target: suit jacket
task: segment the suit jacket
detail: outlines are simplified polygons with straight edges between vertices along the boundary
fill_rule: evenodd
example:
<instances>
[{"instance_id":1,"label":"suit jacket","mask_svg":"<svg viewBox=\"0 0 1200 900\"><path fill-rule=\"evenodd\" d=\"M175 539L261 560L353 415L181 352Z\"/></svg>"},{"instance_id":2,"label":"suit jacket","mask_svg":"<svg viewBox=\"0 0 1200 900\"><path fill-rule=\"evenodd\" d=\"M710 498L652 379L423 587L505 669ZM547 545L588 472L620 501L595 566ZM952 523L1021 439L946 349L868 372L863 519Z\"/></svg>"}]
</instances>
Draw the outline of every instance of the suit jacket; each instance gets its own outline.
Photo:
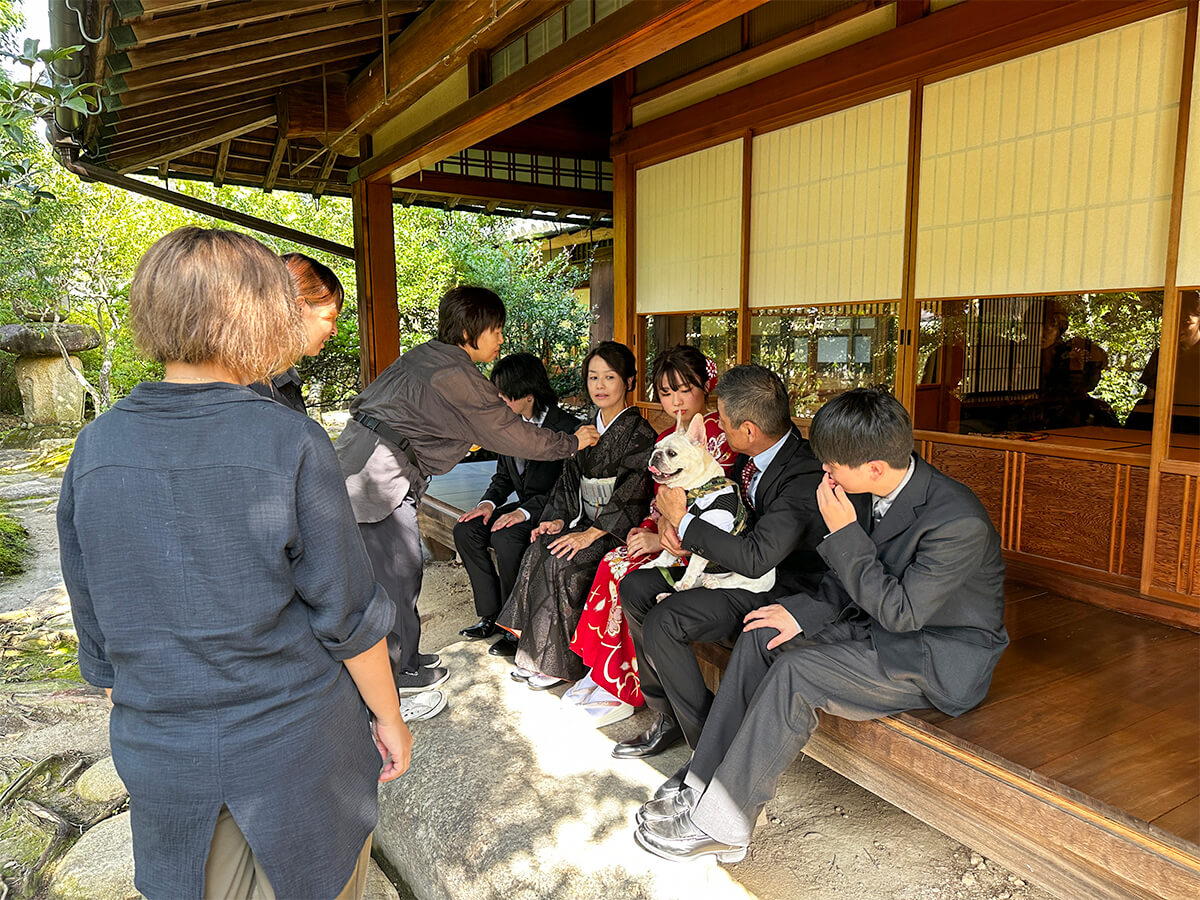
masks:
<instances>
[{"instance_id":1,"label":"suit jacket","mask_svg":"<svg viewBox=\"0 0 1200 900\"><path fill-rule=\"evenodd\" d=\"M516 493L520 507L529 514L529 521L538 523L550 492L562 470L562 462L558 460L546 461L524 460L523 472L518 470L518 457L503 455L498 458L496 470L480 502L489 501L497 508L503 505L511 494ZM546 416L540 427L571 434L581 425L580 421L562 410L556 405L547 410Z\"/></svg>"},{"instance_id":2,"label":"suit jacket","mask_svg":"<svg viewBox=\"0 0 1200 900\"><path fill-rule=\"evenodd\" d=\"M419 502L430 476L448 472L476 443L499 454L542 460L561 459L574 455L579 445L574 436L535 426L511 411L499 397L497 390L480 372L462 347L434 340L414 347L395 361L352 401L349 411L369 413L409 440L419 465L415 469L404 452L351 418L335 445L357 523L378 522L390 515L412 489Z\"/></svg>"},{"instance_id":3,"label":"suit jacket","mask_svg":"<svg viewBox=\"0 0 1200 900\"><path fill-rule=\"evenodd\" d=\"M776 586L770 595L815 589L827 566L816 550L826 530L816 503L816 489L824 473L806 441L793 426L786 441L758 480L753 503L755 514L751 528L736 536L698 518L689 521L682 544L687 549L722 567L748 577L760 577L772 568L776 568ZM740 453L729 476L737 483L749 458Z\"/></svg>"},{"instance_id":4,"label":"suit jacket","mask_svg":"<svg viewBox=\"0 0 1200 900\"><path fill-rule=\"evenodd\" d=\"M884 669L892 678L914 682L940 711L957 716L984 698L996 663L1009 639L1003 621L1004 564L998 535L984 507L970 490L915 456L915 473L870 534L857 522L828 535L817 550L831 567L814 594L800 594L780 600L808 636L816 635L832 621L855 619L866 623Z\"/></svg>"}]
</instances>

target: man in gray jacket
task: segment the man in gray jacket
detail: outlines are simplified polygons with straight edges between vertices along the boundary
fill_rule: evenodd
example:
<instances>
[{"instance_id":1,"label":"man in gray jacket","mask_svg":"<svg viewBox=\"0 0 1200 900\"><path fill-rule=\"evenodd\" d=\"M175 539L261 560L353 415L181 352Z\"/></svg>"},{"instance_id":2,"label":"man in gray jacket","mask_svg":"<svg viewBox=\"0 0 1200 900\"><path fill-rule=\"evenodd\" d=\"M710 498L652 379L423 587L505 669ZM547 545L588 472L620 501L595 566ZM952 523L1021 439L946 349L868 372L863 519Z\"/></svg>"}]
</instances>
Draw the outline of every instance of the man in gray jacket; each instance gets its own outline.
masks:
<instances>
[{"instance_id":1,"label":"man in gray jacket","mask_svg":"<svg viewBox=\"0 0 1200 900\"><path fill-rule=\"evenodd\" d=\"M882 389L855 389L830 400L813 419L808 441L827 474L816 491L819 509L829 532L817 549L830 568L815 592L794 594L749 613L690 764L662 787L640 813L637 840L647 850L665 858L684 860L713 854L725 862L743 858L759 811L773 795L779 777L805 745L817 724L816 709L854 721L871 719L929 705L958 716L982 700L1008 638L1003 621L1004 567L998 535L976 495L914 455L910 417L900 403ZM847 494L870 494L873 514L865 528Z\"/></svg>"},{"instance_id":2,"label":"man in gray jacket","mask_svg":"<svg viewBox=\"0 0 1200 900\"><path fill-rule=\"evenodd\" d=\"M389 366L350 403L351 419L334 445L357 521L377 580L396 604L396 622L388 638L389 655L400 694L420 692L444 682L448 675L435 656L419 654L420 621L416 606L422 579L422 557L416 511L431 476L448 472L476 443L499 454L535 460L564 459L599 440L594 426L582 426L573 434L544 429L522 419L502 401L495 386L481 374L476 364L494 361L503 340L504 304L495 293L482 287L457 286L440 299L438 338L412 348Z\"/></svg>"}]
</instances>

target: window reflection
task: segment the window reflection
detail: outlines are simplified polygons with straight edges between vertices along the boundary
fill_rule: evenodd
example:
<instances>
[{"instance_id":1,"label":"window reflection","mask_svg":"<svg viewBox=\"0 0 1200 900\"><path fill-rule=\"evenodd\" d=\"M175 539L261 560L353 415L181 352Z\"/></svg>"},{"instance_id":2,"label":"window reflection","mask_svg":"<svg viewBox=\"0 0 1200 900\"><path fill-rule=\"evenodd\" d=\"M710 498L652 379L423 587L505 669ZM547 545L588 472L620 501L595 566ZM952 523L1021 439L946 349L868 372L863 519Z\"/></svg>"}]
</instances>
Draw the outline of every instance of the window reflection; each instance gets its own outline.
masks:
<instances>
[{"instance_id":1,"label":"window reflection","mask_svg":"<svg viewBox=\"0 0 1200 900\"><path fill-rule=\"evenodd\" d=\"M921 307L915 425L920 429L1026 437L1032 432L1090 429L1115 429L1124 424L1144 390L1140 380L1158 340L1162 292L1113 292L1035 297L1012 297L924 302Z\"/></svg>"},{"instance_id":2,"label":"window reflection","mask_svg":"<svg viewBox=\"0 0 1200 900\"><path fill-rule=\"evenodd\" d=\"M1200 292L1191 289L1180 292L1180 311L1176 335L1178 343L1172 402L1171 431L1174 435L1200 435ZM1150 429L1152 425L1159 367L1159 351L1157 347L1152 353L1139 379L1139 383L1146 390L1133 409L1126 424L1131 427Z\"/></svg>"},{"instance_id":3,"label":"window reflection","mask_svg":"<svg viewBox=\"0 0 1200 900\"><path fill-rule=\"evenodd\" d=\"M719 373L724 371L736 364L737 344L737 312L721 312L701 315L694 314L650 315L645 316L645 338L646 348L645 371L649 373L650 365L659 352L679 344L688 344L696 347L715 362ZM645 400L653 400L652 392L647 384Z\"/></svg>"},{"instance_id":4,"label":"window reflection","mask_svg":"<svg viewBox=\"0 0 1200 900\"><path fill-rule=\"evenodd\" d=\"M793 415L809 417L829 398L852 387L885 384L894 390L899 309L895 303L870 303L755 311L751 324L751 360L776 372L787 386Z\"/></svg>"}]
</instances>

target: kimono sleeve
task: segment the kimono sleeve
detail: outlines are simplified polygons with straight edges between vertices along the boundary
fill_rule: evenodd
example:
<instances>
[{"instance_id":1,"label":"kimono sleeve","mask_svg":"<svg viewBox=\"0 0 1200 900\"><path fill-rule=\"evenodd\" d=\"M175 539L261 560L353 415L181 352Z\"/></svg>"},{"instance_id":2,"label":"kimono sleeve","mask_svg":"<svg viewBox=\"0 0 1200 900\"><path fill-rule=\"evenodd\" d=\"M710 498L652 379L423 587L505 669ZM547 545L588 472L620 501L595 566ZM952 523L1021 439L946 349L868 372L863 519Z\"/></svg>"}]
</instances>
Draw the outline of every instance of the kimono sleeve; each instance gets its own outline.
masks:
<instances>
[{"instance_id":1,"label":"kimono sleeve","mask_svg":"<svg viewBox=\"0 0 1200 900\"><path fill-rule=\"evenodd\" d=\"M96 617L89 590L85 563L74 518L73 466L69 465L64 477L56 513L59 539L61 569L70 601L73 619L78 639L78 660L82 676L89 683L102 688L112 688L114 684L114 671L104 649L105 640Z\"/></svg>"},{"instance_id":2,"label":"kimono sleeve","mask_svg":"<svg viewBox=\"0 0 1200 900\"><path fill-rule=\"evenodd\" d=\"M302 448L296 479L296 511L299 540L291 555L296 592L309 608L312 633L336 660L349 659L372 647L390 631L394 623L394 604L380 585L373 582L373 570L357 527L333 447L314 422Z\"/></svg>"},{"instance_id":3,"label":"kimono sleeve","mask_svg":"<svg viewBox=\"0 0 1200 900\"><path fill-rule=\"evenodd\" d=\"M550 492L549 496L542 510L539 521L551 521L559 518L569 523L579 512L579 494L581 475L578 457L572 457L565 461L561 472Z\"/></svg>"}]
</instances>

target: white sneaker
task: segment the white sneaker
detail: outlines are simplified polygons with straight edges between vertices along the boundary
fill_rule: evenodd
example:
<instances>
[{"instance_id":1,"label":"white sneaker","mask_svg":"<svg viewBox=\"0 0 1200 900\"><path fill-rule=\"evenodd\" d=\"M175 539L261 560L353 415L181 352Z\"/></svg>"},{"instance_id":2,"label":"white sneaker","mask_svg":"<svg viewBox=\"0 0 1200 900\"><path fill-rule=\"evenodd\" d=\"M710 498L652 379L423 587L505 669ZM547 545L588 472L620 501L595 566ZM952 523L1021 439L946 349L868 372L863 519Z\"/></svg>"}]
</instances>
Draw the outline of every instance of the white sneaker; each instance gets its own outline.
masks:
<instances>
[{"instance_id":1,"label":"white sneaker","mask_svg":"<svg viewBox=\"0 0 1200 900\"><path fill-rule=\"evenodd\" d=\"M447 706L447 699L443 691L431 690L407 696L400 696L400 707L402 718L406 723L423 720L430 719L439 714Z\"/></svg>"}]
</instances>

